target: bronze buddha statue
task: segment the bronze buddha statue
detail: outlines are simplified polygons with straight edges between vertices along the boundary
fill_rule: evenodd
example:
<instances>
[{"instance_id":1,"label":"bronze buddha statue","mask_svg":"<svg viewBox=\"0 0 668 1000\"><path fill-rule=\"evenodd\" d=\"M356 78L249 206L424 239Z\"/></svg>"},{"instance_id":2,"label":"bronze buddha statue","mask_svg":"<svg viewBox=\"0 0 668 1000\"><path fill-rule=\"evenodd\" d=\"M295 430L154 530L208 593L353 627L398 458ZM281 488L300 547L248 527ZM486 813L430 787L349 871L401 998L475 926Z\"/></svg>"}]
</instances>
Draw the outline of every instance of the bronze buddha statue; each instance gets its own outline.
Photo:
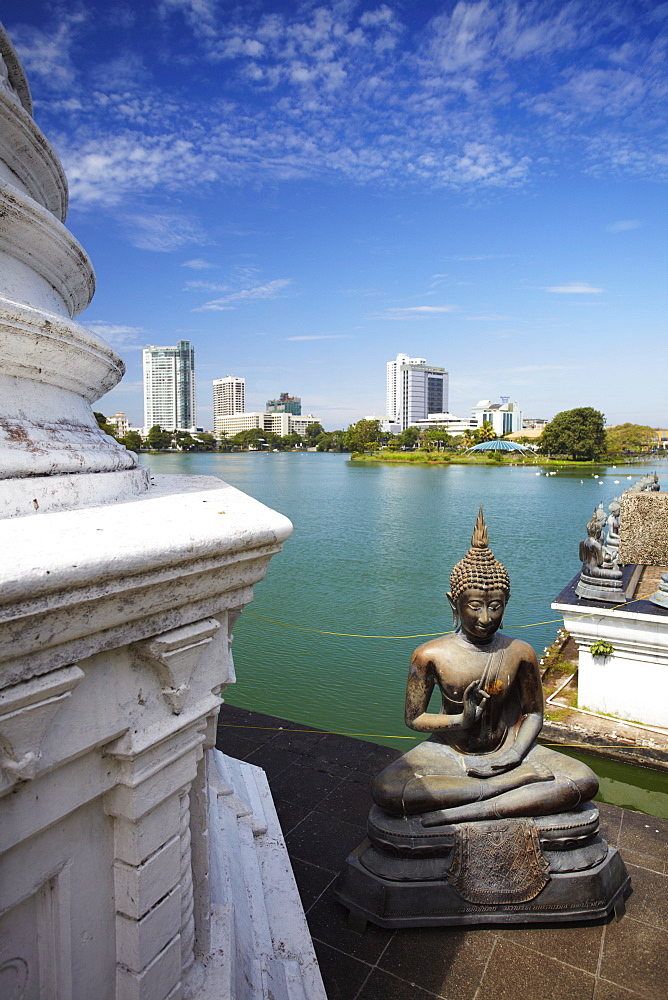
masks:
<instances>
[{"instance_id":1,"label":"bronze buddha statue","mask_svg":"<svg viewBox=\"0 0 668 1000\"><path fill-rule=\"evenodd\" d=\"M448 924L590 919L621 911L628 879L621 857L598 835L598 811L590 800L598 791L598 778L587 765L535 743L543 724L543 692L536 654L530 645L499 632L511 591L507 571L491 552L481 507L468 554L453 568L448 596L458 630L423 644L414 652L409 669L405 707L406 726L430 737L380 772L373 781L367 838L348 859L337 887L337 897L350 911L351 919L394 927ZM441 695L441 712L429 713L429 701L436 685Z\"/></svg>"},{"instance_id":2,"label":"bronze buddha statue","mask_svg":"<svg viewBox=\"0 0 668 1000\"><path fill-rule=\"evenodd\" d=\"M419 646L412 656L407 685L405 719L408 728L433 735L378 775L371 788L374 801L386 812L399 815L421 814L423 826L484 819L541 815L571 808L593 797L599 789L596 775L582 763L534 744L543 724L543 693L536 655L531 645L498 632L511 591L507 572L488 547L488 538L481 508L472 538L471 549L452 571L448 598L460 630ZM440 688L442 703L439 715L427 712L434 685Z\"/></svg>"}]
</instances>

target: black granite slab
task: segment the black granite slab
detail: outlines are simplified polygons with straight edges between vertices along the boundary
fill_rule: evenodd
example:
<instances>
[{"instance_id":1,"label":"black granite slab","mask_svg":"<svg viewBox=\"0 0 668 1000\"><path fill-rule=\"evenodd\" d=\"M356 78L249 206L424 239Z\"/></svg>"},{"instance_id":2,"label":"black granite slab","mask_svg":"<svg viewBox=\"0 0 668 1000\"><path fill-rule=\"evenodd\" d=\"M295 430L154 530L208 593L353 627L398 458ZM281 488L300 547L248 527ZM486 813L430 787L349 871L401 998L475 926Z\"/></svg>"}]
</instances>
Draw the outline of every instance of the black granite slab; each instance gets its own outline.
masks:
<instances>
[{"instance_id":1,"label":"black granite slab","mask_svg":"<svg viewBox=\"0 0 668 1000\"><path fill-rule=\"evenodd\" d=\"M579 571L554 600L553 604L573 606L577 608L597 608L609 610L613 608L623 611L654 615L658 617L668 617L668 608L662 608L647 600L622 600L614 604L606 602L577 597L575 590L580 578ZM622 585L625 590L636 567L631 565L622 568Z\"/></svg>"}]
</instances>

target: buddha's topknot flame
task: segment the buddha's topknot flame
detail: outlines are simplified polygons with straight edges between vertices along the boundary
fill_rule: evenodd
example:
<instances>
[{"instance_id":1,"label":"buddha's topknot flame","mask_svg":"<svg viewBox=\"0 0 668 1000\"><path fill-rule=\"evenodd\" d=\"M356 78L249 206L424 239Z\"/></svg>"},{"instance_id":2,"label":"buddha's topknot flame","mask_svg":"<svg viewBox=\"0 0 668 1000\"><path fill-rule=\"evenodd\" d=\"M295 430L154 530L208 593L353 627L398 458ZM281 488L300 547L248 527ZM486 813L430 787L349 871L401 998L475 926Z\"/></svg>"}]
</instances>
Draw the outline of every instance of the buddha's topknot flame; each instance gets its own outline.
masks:
<instances>
[{"instance_id":1,"label":"buddha's topknot flame","mask_svg":"<svg viewBox=\"0 0 668 1000\"><path fill-rule=\"evenodd\" d=\"M488 534L481 505L472 537L471 547L463 559L453 569L450 579L451 596L455 602L466 589L497 590L505 591L508 599L510 595L510 583L508 574L503 564L498 561L488 547Z\"/></svg>"},{"instance_id":2,"label":"buddha's topknot flame","mask_svg":"<svg viewBox=\"0 0 668 1000\"><path fill-rule=\"evenodd\" d=\"M474 548L478 548L483 549L488 547L488 536L487 527L484 520L482 504L481 504L471 540L471 546Z\"/></svg>"}]
</instances>

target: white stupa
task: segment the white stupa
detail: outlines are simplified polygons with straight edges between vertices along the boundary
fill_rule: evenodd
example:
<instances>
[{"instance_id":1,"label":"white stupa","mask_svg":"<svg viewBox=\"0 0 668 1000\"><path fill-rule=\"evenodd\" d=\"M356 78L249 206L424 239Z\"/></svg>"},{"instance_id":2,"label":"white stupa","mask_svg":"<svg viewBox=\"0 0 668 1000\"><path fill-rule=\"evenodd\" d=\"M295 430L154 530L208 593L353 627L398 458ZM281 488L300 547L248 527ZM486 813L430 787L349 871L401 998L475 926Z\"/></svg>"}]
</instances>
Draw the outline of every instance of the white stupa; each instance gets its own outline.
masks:
<instances>
[{"instance_id":1,"label":"white stupa","mask_svg":"<svg viewBox=\"0 0 668 1000\"><path fill-rule=\"evenodd\" d=\"M148 489L148 472L137 465L137 457L99 428L90 405L118 383L126 370L122 360L104 340L74 320L89 305L95 290L95 275L87 254L64 225L68 202L67 182L59 159L32 117L32 103L25 74L6 32L0 30L0 517L10 517L33 512L70 509L106 500L129 498Z\"/></svg>"}]
</instances>

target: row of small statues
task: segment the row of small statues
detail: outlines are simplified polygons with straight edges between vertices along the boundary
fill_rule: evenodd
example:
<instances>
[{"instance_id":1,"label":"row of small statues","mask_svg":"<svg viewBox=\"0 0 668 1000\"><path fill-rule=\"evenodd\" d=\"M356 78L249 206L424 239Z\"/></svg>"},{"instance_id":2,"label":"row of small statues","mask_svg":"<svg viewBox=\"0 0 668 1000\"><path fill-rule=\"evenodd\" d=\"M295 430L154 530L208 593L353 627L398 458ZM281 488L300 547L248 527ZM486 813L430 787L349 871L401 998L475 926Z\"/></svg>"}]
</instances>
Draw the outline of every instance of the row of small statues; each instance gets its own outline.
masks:
<instances>
[{"instance_id":1,"label":"row of small statues","mask_svg":"<svg viewBox=\"0 0 668 1000\"><path fill-rule=\"evenodd\" d=\"M587 538L579 545L579 557L582 563L582 568L576 590L577 597L602 601L608 603L624 603L623 575L619 562L619 539L621 504L619 497L614 497L606 512L602 500L587 525ZM645 475L634 483L627 492L660 491L657 473Z\"/></svg>"},{"instance_id":2,"label":"row of small statues","mask_svg":"<svg viewBox=\"0 0 668 1000\"><path fill-rule=\"evenodd\" d=\"M652 474L648 474L640 478L627 492L634 492L649 491L656 492L660 491L660 487L657 473L655 472Z\"/></svg>"}]
</instances>

